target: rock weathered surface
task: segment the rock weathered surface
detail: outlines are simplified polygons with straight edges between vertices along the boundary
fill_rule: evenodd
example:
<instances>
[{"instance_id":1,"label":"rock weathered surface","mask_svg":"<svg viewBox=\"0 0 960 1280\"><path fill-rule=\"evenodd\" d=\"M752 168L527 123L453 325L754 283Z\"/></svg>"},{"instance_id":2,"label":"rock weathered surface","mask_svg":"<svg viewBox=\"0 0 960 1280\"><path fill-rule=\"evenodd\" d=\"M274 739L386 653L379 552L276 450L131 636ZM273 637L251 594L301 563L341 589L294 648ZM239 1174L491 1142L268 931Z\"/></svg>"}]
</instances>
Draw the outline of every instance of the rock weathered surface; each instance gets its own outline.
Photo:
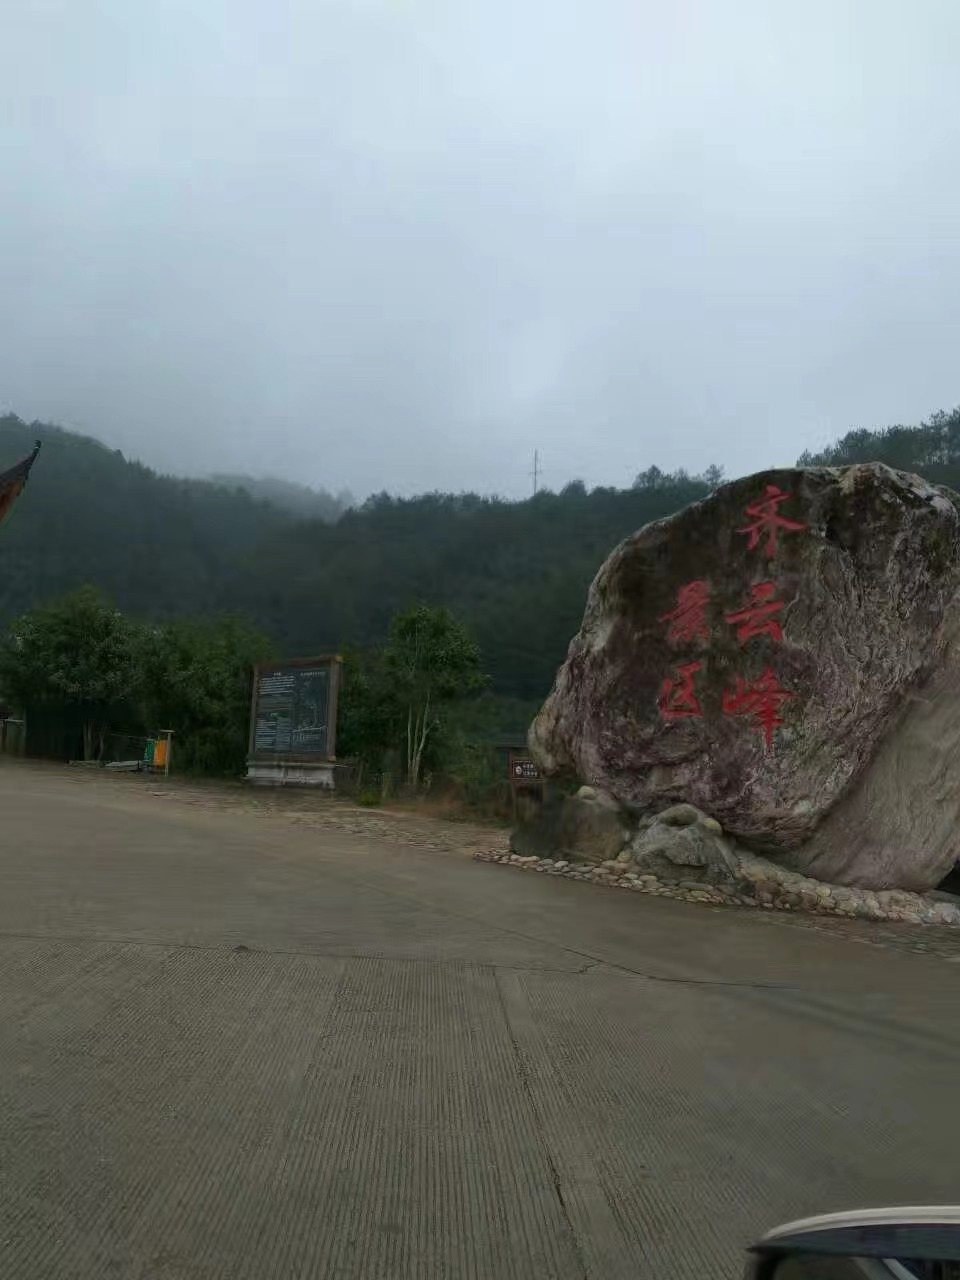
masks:
<instances>
[{"instance_id":1,"label":"rock weathered surface","mask_svg":"<svg viewBox=\"0 0 960 1280\"><path fill-rule=\"evenodd\" d=\"M960 495L877 463L845 468L771 471L723 487L709 498L630 537L612 553L592 583L582 626L530 735L530 747L548 774L574 774L644 815L684 801L713 816L735 840L818 879L873 888L928 888L946 874L960 846Z\"/></svg>"},{"instance_id":2,"label":"rock weathered surface","mask_svg":"<svg viewBox=\"0 0 960 1280\"><path fill-rule=\"evenodd\" d=\"M719 823L687 803L666 809L650 821L642 822L629 847L629 862L638 873L650 873L667 883L678 883L692 879L718 884L733 881L737 874L737 858L735 850L724 837Z\"/></svg>"}]
</instances>

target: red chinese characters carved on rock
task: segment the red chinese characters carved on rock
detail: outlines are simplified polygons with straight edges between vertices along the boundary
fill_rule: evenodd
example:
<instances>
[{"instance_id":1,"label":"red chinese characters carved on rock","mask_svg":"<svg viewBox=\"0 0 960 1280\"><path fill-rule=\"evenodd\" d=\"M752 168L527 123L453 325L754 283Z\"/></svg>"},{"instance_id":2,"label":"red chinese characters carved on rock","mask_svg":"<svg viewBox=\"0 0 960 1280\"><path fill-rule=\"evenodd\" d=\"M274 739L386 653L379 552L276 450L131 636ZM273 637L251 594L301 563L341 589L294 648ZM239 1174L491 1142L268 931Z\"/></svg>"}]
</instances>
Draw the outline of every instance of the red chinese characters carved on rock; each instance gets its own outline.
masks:
<instances>
[{"instance_id":1,"label":"red chinese characters carved on rock","mask_svg":"<svg viewBox=\"0 0 960 1280\"><path fill-rule=\"evenodd\" d=\"M774 730L784 724L779 712L783 703L796 695L780 686L774 671L768 666L762 675L748 685L742 676L737 676L737 688L733 691L724 691L722 700L723 712L731 715L752 716L756 719L755 728L764 735L767 748L772 748Z\"/></svg>"},{"instance_id":2,"label":"red chinese characters carved on rock","mask_svg":"<svg viewBox=\"0 0 960 1280\"><path fill-rule=\"evenodd\" d=\"M784 602L773 599L778 588L772 580L753 584L750 589L751 602L738 610L724 615L725 621L737 627L737 636L742 646L754 636L769 635L776 642L782 642L783 635L780 621L774 616L784 608Z\"/></svg>"},{"instance_id":3,"label":"red chinese characters carved on rock","mask_svg":"<svg viewBox=\"0 0 960 1280\"><path fill-rule=\"evenodd\" d=\"M660 617L659 621L668 623L667 640L672 645L688 644L698 639L708 640L709 632L706 612L710 596L709 586L705 580L694 580L678 589L675 608Z\"/></svg>"},{"instance_id":4,"label":"red chinese characters carved on rock","mask_svg":"<svg viewBox=\"0 0 960 1280\"><path fill-rule=\"evenodd\" d=\"M694 661L675 667L675 677L666 676L662 684L659 699L659 706L662 716L668 719L697 716L702 715L700 703L694 688L694 678L700 670L702 665L700 661Z\"/></svg>"},{"instance_id":5,"label":"red chinese characters carved on rock","mask_svg":"<svg viewBox=\"0 0 960 1280\"><path fill-rule=\"evenodd\" d=\"M746 507L745 514L753 519L753 523L740 528L738 532L748 535L747 549L752 550L758 547L765 536L764 554L770 558L777 552L777 540L779 532L799 532L808 529L807 523L793 520L779 514L779 506L793 496L774 485L767 485L764 497Z\"/></svg>"}]
</instances>

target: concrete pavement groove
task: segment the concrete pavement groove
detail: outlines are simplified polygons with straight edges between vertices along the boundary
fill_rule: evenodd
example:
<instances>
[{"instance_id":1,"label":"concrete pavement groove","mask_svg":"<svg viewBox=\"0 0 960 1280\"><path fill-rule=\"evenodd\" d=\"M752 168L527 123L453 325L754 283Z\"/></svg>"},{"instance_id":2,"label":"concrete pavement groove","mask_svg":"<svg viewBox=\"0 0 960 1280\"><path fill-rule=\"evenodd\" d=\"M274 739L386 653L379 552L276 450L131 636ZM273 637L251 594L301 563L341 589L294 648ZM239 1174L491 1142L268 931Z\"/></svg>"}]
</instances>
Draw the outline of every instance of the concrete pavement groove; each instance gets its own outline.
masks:
<instances>
[{"instance_id":1,"label":"concrete pavement groove","mask_svg":"<svg viewBox=\"0 0 960 1280\"><path fill-rule=\"evenodd\" d=\"M702 1212L702 1196L690 1197L700 1178L713 1182L709 1162L677 1187L671 1175L671 1152L682 1150L680 1139L666 1151L660 1151L651 1136L656 1120L648 1111L652 1102L664 1107L646 1078L659 1076L659 1058L671 1042L656 1035L619 1037L610 1023L615 1010L587 999L571 1004L565 982L553 988L523 974L509 974L501 979L515 1031L529 1061L529 1083L550 1149L555 1152L559 1176L588 1260L588 1274L624 1278L668 1265L672 1274L686 1274L684 1238L676 1231L677 1219L696 1206L696 1236L701 1244L715 1227ZM668 1232L670 1257L656 1256L657 1222L665 1216L675 1227ZM636 1212L637 1191L646 1188L667 1193ZM736 1271L736 1251L728 1248L728 1264ZM549 987L556 1001L546 1005L543 998ZM702 1268L702 1254L696 1255L693 1268ZM574 1052L561 1053L564 1045L576 1045ZM633 1248L625 1249L622 1242L633 1237ZM682 1158L685 1174L689 1162Z\"/></svg>"},{"instance_id":2,"label":"concrete pavement groove","mask_svg":"<svg viewBox=\"0 0 960 1280\"><path fill-rule=\"evenodd\" d=\"M88 1229L104 1206L111 1205L111 1197L100 1195L98 1167L89 1168L91 1140L115 1157L110 1149L118 1126L122 1135L125 1126L133 1123L141 1139L149 1142L153 1155L160 1156L164 1138L176 1132L170 1121L171 1103L159 1117L150 1109L153 1098L190 1075L204 1055L202 1042L194 1041L187 1056L170 1043L179 1023L180 1032L189 1021L192 997L196 998L197 984L192 982L189 992L178 992L175 1004L164 985L152 985L142 1000L114 1007L110 1038L103 1037L103 1025L95 1020L71 1047L66 1066L70 1092L65 1098L66 1082L61 1083L56 1068L37 1084L48 1086L45 1100L56 1117L55 1137L81 1169L87 1166L88 1176L77 1180L72 1208L76 1219ZM138 1069L121 1097L113 1099L98 1096L96 1085L106 1069L133 1061ZM43 1161L34 1174L40 1180L47 1176L48 1165ZM150 1187L148 1182L131 1188L144 1196ZM162 1056L156 1053L158 1037L168 1045ZM108 1053L106 1062L95 1052L100 1043ZM53 1054L55 1068L61 1066L61 1055ZM30 1162L21 1156L21 1175ZM29 1045L32 1027L26 1029Z\"/></svg>"},{"instance_id":3,"label":"concrete pavement groove","mask_svg":"<svg viewBox=\"0 0 960 1280\"><path fill-rule=\"evenodd\" d=\"M196 1267L200 1274L233 1275L232 1265L244 1256L243 1241L250 1243L252 1229L258 1221L258 1197L275 1149L275 1134L285 1107L293 1105L301 1090L344 971L342 962L315 964L303 960L290 975L276 971L265 975L260 1019L223 1073L209 1080L216 1097L191 1098L187 1115L190 1189L178 1195L176 1172L169 1180L165 1194L158 1194L143 1223L142 1238L164 1237L171 1256ZM198 1207L206 1226L202 1248L197 1252L190 1216ZM300 1014L306 1007L317 1022L290 1016L292 1010ZM231 1111L225 1114L220 1100L225 1096L235 1100ZM244 955L237 962L241 969L249 963Z\"/></svg>"},{"instance_id":4,"label":"concrete pavement groove","mask_svg":"<svg viewBox=\"0 0 960 1280\"><path fill-rule=\"evenodd\" d=\"M544 1090L536 1086L534 1076L538 1069L554 1086L545 1092L552 1098L560 1097L558 1073L562 1070L563 1058L551 1060L539 1054L538 1030L531 1025L531 1012L521 974L504 972L498 975L498 987L504 1018L509 1028L517 1064L517 1073L522 1081L536 1122L538 1137L551 1170L554 1185L584 1276L597 1275L616 1277L619 1272L609 1270L613 1262L606 1244L612 1238L613 1214L610 1200L600 1192L594 1163L590 1160L588 1147L577 1139L579 1127L576 1114L567 1115L559 1126L554 1126L544 1104Z\"/></svg>"},{"instance_id":5,"label":"concrete pavement groove","mask_svg":"<svg viewBox=\"0 0 960 1280\"><path fill-rule=\"evenodd\" d=\"M782 1010L761 1022L771 1041L759 1055L751 1072L749 1047L741 1042L750 1020L723 1018L721 993L705 990L678 1009L671 1009L663 989L652 987L640 1013L621 1020L606 1002L601 1013L606 1039L592 1027L577 1037L572 1026L593 1003L585 1000L570 1006L557 995L552 1011L537 1004L531 1025L555 1032L538 1050L539 1060L553 1062L558 1042L597 1046L597 1057L567 1063L559 1082L580 1105L563 1107L564 1123L579 1122L592 1138L599 1168L616 1168L609 1182L611 1203L624 1207L624 1223L647 1235L660 1223L670 1250L649 1259L650 1265L675 1267L676 1230L668 1225L685 1206L694 1218L701 1247L711 1231L742 1240L757 1230L757 1207L788 1218L800 1195L811 1209L824 1208L848 1186L857 1186L864 1197L886 1202L912 1192L934 1194L929 1169L948 1169L957 1129L946 1110L941 1131L951 1137L931 1145L931 1125L917 1125L916 1107L900 1111L896 1127L871 1110L873 1089L890 1098L886 1058L877 1059L878 1082L860 1081L853 1062L840 1063L819 1049L805 1058L801 1050L809 1029ZM943 1106L949 1093L949 1073L939 1070L927 1079ZM555 987L550 977L517 975L517 984L546 991ZM628 1157L644 1147L649 1155L647 1175ZM650 1021L646 1035L636 1023ZM636 1110L624 1105L632 1097Z\"/></svg>"},{"instance_id":6,"label":"concrete pavement groove","mask_svg":"<svg viewBox=\"0 0 960 1280\"><path fill-rule=\"evenodd\" d=\"M809 930L479 865L463 859L227 813L205 813L71 778L0 768L0 1239L0 1274L6 1279L256 1280L324 1276L556 1280L739 1275L743 1245L775 1221L856 1203L955 1199L958 1148L954 1098L960 1051L951 1028L957 969L932 958L861 947Z\"/></svg>"},{"instance_id":7,"label":"concrete pavement groove","mask_svg":"<svg viewBox=\"0 0 960 1280\"><path fill-rule=\"evenodd\" d=\"M287 1194L278 1197L284 1216L276 1234L288 1244L277 1260L277 1275L486 1275L499 1268L523 1275L522 1255L508 1248L488 1266L474 1267L478 1245L486 1252L486 1212L476 1221L479 1204L503 1204L515 1217L517 1200L477 1195L476 1183L495 1175L498 1162L488 1150L484 1159L450 1161L460 1148L484 1148L486 1124L476 1115L475 1071L464 1072L462 1047L445 1035L450 998L466 975L423 965L394 970L375 961L348 969L336 1002L339 1036L327 1039L312 1066L318 1087L303 1090L308 1105L291 1120L301 1157L333 1135L324 1165L298 1163ZM321 1230L304 1233L305 1201L326 1204L328 1216ZM491 1042L488 1027L478 1042L474 1026L470 1052L483 1054ZM398 1007L423 1010L425 1016L412 1019L399 1016ZM400 1225L412 1218L420 1225L412 1240Z\"/></svg>"}]
</instances>

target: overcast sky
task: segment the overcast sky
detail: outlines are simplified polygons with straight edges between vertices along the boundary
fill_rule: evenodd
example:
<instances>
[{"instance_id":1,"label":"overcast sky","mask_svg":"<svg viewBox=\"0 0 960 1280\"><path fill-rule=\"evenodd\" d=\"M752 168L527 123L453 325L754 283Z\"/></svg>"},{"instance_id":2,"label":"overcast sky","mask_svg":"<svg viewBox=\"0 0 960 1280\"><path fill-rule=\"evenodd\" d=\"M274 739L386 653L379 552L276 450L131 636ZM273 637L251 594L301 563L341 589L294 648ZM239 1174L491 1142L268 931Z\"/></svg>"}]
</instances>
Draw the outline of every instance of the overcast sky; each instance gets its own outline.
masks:
<instances>
[{"instance_id":1,"label":"overcast sky","mask_svg":"<svg viewBox=\"0 0 960 1280\"><path fill-rule=\"evenodd\" d=\"M266 472L358 493L452 488L520 495L529 490L533 448L542 450L546 482L628 483L646 465L697 470L716 460L732 475L785 461L856 426L914 421L960 402L960 3L950 0L450 0L0 0L0 408L82 429L164 470Z\"/></svg>"}]
</instances>

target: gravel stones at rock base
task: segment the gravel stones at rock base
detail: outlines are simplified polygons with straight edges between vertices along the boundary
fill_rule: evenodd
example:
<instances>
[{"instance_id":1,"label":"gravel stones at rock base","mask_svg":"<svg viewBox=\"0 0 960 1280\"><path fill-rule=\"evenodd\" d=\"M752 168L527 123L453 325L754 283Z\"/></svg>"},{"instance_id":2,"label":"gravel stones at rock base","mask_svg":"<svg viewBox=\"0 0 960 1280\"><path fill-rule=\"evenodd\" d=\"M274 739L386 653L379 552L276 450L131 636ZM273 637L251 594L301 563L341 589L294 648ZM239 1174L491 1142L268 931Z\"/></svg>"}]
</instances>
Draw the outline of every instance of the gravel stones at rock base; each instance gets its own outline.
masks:
<instances>
[{"instance_id":1,"label":"gravel stones at rock base","mask_svg":"<svg viewBox=\"0 0 960 1280\"><path fill-rule=\"evenodd\" d=\"M657 896L716 906L727 905L784 911L803 911L842 918L941 926L960 927L960 905L897 889L876 891L823 884L741 850L737 850L736 878L722 885L689 879L667 882L648 872L639 872L627 864L610 859L597 866L571 863L567 860L478 850L474 855L475 860L502 863L537 873L555 875Z\"/></svg>"},{"instance_id":2,"label":"gravel stones at rock base","mask_svg":"<svg viewBox=\"0 0 960 1280\"><path fill-rule=\"evenodd\" d=\"M718 821L690 803L673 804L657 814L639 817L597 787L583 786L574 796L565 796L543 816L517 829L511 836L511 853L477 851L477 858L668 897L704 903L746 905L768 910L805 912L842 918L946 926L960 926L960 904L944 895L926 895L903 889L873 889L825 883L747 850L725 833Z\"/></svg>"}]
</instances>

